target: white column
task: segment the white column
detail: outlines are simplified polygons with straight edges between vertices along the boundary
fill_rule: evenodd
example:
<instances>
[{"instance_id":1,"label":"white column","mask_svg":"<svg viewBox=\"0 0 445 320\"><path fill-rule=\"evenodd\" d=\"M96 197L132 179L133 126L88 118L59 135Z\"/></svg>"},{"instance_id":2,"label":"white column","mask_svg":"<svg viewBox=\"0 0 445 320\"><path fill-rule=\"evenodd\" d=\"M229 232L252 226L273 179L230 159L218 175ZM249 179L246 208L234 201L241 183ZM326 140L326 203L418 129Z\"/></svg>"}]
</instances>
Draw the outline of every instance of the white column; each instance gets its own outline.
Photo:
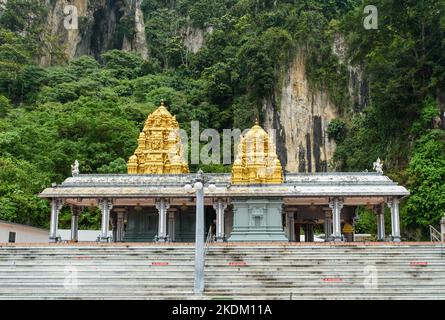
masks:
<instances>
[{"instance_id":1,"label":"white column","mask_svg":"<svg viewBox=\"0 0 445 320\"><path fill-rule=\"evenodd\" d=\"M175 240L175 215L176 209L169 209L168 212L168 237L170 241L174 242Z\"/></svg>"},{"instance_id":2,"label":"white column","mask_svg":"<svg viewBox=\"0 0 445 320\"><path fill-rule=\"evenodd\" d=\"M216 212L216 241L219 242L223 242L225 239L225 235L224 220L225 222L224 212L227 207L227 203L222 200L224 199L218 199L216 203L212 204Z\"/></svg>"},{"instance_id":3,"label":"white column","mask_svg":"<svg viewBox=\"0 0 445 320\"><path fill-rule=\"evenodd\" d=\"M377 240L380 241L384 241L385 239L385 231L384 206L380 206L380 205L376 207L377 228Z\"/></svg>"},{"instance_id":4,"label":"white column","mask_svg":"<svg viewBox=\"0 0 445 320\"><path fill-rule=\"evenodd\" d=\"M71 220L71 241L76 242L78 242L78 221L80 212L80 208L75 206L71 206L71 215L72 213Z\"/></svg>"},{"instance_id":5,"label":"white column","mask_svg":"<svg viewBox=\"0 0 445 320\"><path fill-rule=\"evenodd\" d=\"M59 213L63 206L63 201L59 199L52 199L51 204L51 213L50 228L49 241L52 242L57 242L58 240L57 232L58 230L58 217Z\"/></svg>"},{"instance_id":6,"label":"white column","mask_svg":"<svg viewBox=\"0 0 445 320\"><path fill-rule=\"evenodd\" d=\"M341 210L343 206L343 202L337 197L335 197L330 200L329 206L332 210L333 232L333 241L337 242L342 241L341 230Z\"/></svg>"},{"instance_id":7,"label":"white column","mask_svg":"<svg viewBox=\"0 0 445 320\"><path fill-rule=\"evenodd\" d=\"M391 238L392 236L392 241L396 242L400 242L401 238L400 237L400 231L399 210L399 204L400 200L396 197L393 197L389 199L388 198L387 203L388 206L391 210L391 223L392 231Z\"/></svg>"},{"instance_id":8,"label":"white column","mask_svg":"<svg viewBox=\"0 0 445 320\"><path fill-rule=\"evenodd\" d=\"M205 285L204 272L205 246L204 241L204 188L200 182L195 182L196 195L196 214L195 245L195 269L194 290L195 294L202 294ZM199 188L196 187L199 184L201 184Z\"/></svg>"},{"instance_id":9,"label":"white column","mask_svg":"<svg viewBox=\"0 0 445 320\"><path fill-rule=\"evenodd\" d=\"M99 205L101 212L102 219L101 220L101 225L100 242L109 242L109 239L108 234L109 228L110 212L113 206L112 205L110 200L106 199L102 199L99 201Z\"/></svg>"},{"instance_id":10,"label":"white column","mask_svg":"<svg viewBox=\"0 0 445 320\"><path fill-rule=\"evenodd\" d=\"M158 242L166 242L167 240L167 209L169 208L169 204L167 200L163 198L161 198L156 201L156 207L158 211L159 215L158 224L158 234L156 238L157 243Z\"/></svg>"}]
</instances>

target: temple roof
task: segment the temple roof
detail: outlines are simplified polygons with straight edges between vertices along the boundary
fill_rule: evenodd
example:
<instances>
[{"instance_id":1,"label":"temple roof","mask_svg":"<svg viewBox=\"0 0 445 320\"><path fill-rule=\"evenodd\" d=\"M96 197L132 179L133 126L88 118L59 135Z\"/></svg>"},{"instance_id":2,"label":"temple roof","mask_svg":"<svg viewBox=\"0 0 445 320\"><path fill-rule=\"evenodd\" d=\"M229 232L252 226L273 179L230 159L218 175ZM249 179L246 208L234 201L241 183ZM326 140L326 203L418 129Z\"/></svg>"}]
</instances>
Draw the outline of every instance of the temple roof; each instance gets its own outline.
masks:
<instances>
[{"instance_id":1,"label":"temple roof","mask_svg":"<svg viewBox=\"0 0 445 320\"><path fill-rule=\"evenodd\" d=\"M298 173L284 175L284 184L267 184L235 185L231 184L231 174L206 174L208 181L216 185L216 190L212 192L206 192L206 196L215 197L305 197L385 197L398 196L403 197L409 195L409 191L404 187L397 184L386 176L376 173ZM94 198L98 197L131 198L141 197L145 198L162 197L181 197L190 196L184 189L184 185L191 182L195 178L195 174L132 175L124 174L81 174L74 177L67 178L61 185L45 189L39 196L43 198Z\"/></svg>"}]
</instances>

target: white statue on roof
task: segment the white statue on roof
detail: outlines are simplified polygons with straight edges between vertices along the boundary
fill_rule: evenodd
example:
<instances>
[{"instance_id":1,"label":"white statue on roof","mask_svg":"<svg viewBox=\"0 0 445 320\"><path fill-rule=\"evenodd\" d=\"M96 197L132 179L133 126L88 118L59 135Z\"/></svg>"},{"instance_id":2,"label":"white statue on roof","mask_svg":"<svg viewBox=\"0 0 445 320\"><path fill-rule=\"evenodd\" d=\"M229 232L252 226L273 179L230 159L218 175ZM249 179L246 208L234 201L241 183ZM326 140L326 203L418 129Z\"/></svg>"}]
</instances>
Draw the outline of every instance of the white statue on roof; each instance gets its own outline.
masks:
<instances>
[{"instance_id":1,"label":"white statue on roof","mask_svg":"<svg viewBox=\"0 0 445 320\"><path fill-rule=\"evenodd\" d=\"M75 160L74 164L71 165L72 176L74 177L75 176L79 175L80 171L79 170L79 164L78 160Z\"/></svg>"},{"instance_id":2,"label":"white statue on roof","mask_svg":"<svg viewBox=\"0 0 445 320\"><path fill-rule=\"evenodd\" d=\"M383 174L383 163L380 159L379 157L374 163L373 161L373 169L378 173Z\"/></svg>"}]
</instances>

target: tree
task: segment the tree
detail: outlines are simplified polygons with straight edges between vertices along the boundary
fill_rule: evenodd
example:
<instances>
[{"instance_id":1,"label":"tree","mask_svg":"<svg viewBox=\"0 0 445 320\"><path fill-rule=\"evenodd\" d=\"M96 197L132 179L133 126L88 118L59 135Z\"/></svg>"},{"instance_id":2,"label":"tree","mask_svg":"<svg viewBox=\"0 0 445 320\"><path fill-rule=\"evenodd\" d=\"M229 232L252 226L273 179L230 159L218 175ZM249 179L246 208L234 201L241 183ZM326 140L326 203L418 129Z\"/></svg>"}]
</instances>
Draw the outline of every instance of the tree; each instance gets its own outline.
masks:
<instances>
[{"instance_id":1,"label":"tree","mask_svg":"<svg viewBox=\"0 0 445 320\"><path fill-rule=\"evenodd\" d=\"M445 214L445 133L443 130L433 129L418 139L415 144L413 155L409 164L408 171L409 174L408 187L411 193L404 208L404 219L409 227L421 226L425 231L429 225L438 226L441 219Z\"/></svg>"}]
</instances>

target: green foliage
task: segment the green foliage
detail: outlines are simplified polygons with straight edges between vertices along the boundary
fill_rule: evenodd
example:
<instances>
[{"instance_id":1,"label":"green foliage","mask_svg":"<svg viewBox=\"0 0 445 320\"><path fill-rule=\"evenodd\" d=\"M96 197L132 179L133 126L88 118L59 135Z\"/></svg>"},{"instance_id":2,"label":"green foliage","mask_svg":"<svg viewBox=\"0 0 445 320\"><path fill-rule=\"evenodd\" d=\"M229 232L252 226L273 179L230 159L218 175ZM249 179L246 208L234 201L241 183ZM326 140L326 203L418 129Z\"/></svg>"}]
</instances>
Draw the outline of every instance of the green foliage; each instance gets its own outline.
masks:
<instances>
[{"instance_id":1,"label":"green foliage","mask_svg":"<svg viewBox=\"0 0 445 320\"><path fill-rule=\"evenodd\" d=\"M355 233L370 233L374 235L377 233L377 229L376 216L373 212L373 211L365 207L360 207L358 211L356 223L355 221L354 225L354 229Z\"/></svg>"},{"instance_id":2,"label":"green foliage","mask_svg":"<svg viewBox=\"0 0 445 320\"><path fill-rule=\"evenodd\" d=\"M104 165L97 169L98 173L118 174L119 173L127 173L127 168L126 161L122 158L117 158L111 162L107 165Z\"/></svg>"},{"instance_id":3,"label":"green foliage","mask_svg":"<svg viewBox=\"0 0 445 320\"><path fill-rule=\"evenodd\" d=\"M0 94L0 118L5 117L11 108L10 100Z\"/></svg>"},{"instance_id":4,"label":"green foliage","mask_svg":"<svg viewBox=\"0 0 445 320\"><path fill-rule=\"evenodd\" d=\"M433 129L422 136L416 141L413 154L408 169L409 176L408 187L411 191L411 195L406 202L404 218L408 226L420 226L426 229L430 224L437 227L445 213L445 134L443 130Z\"/></svg>"},{"instance_id":5,"label":"green foliage","mask_svg":"<svg viewBox=\"0 0 445 320\"><path fill-rule=\"evenodd\" d=\"M440 115L439 116L440 110L435 100L430 96L425 99L425 101L421 108L419 117L415 120L411 128L411 133L417 137L425 133L429 129L433 128L434 126L433 124L434 120L438 119Z\"/></svg>"},{"instance_id":6,"label":"green foliage","mask_svg":"<svg viewBox=\"0 0 445 320\"><path fill-rule=\"evenodd\" d=\"M46 226L48 223L48 205L45 201L38 198L35 194L41 191L43 187L47 186L49 182L48 176L40 171L37 167L26 161L8 157L0 157L0 219L20 223L24 223L37 226Z\"/></svg>"},{"instance_id":7,"label":"green foliage","mask_svg":"<svg viewBox=\"0 0 445 320\"><path fill-rule=\"evenodd\" d=\"M347 130L347 126L345 122L342 120L337 118L331 121L328 126L327 131L328 136L330 139L334 139L337 143L339 143L343 142L346 137Z\"/></svg>"},{"instance_id":8,"label":"green foliage","mask_svg":"<svg viewBox=\"0 0 445 320\"><path fill-rule=\"evenodd\" d=\"M138 55L134 53L117 50L112 50L102 54L102 58L105 63L105 68L110 70L113 76L120 78L124 77L130 79L135 78L141 74L142 67L144 62L142 58Z\"/></svg>"}]
</instances>

